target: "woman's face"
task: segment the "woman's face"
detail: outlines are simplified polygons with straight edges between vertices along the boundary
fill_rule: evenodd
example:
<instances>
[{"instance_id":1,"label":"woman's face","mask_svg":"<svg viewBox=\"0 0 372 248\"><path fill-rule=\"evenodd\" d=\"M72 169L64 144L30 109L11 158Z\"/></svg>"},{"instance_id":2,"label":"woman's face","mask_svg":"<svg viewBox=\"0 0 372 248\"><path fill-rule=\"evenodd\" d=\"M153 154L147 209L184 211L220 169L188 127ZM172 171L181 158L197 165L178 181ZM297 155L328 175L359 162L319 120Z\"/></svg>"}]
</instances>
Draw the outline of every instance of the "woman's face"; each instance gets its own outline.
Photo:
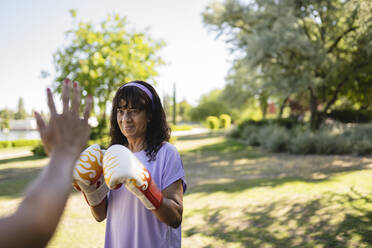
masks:
<instances>
[{"instance_id":1,"label":"woman's face","mask_svg":"<svg viewBox=\"0 0 372 248\"><path fill-rule=\"evenodd\" d=\"M139 138L144 138L146 134L148 119L146 115L146 111L137 109L131 108L133 106L127 105L125 100L121 99L118 106L117 111L117 122L122 133L128 140L128 141Z\"/></svg>"}]
</instances>

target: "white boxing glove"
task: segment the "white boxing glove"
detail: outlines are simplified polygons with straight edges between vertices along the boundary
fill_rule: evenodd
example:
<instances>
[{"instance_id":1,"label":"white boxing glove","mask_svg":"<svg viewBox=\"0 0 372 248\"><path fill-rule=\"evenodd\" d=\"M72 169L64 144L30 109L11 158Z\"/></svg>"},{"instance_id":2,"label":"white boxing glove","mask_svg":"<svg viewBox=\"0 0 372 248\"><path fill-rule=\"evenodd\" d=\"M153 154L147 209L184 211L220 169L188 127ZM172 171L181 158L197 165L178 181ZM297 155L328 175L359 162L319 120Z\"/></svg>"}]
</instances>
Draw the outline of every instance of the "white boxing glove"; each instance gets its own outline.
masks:
<instances>
[{"instance_id":1,"label":"white boxing glove","mask_svg":"<svg viewBox=\"0 0 372 248\"><path fill-rule=\"evenodd\" d=\"M78 161L76 162L73 173L73 184L76 189L80 191L84 194L86 200L90 206L96 206L100 204L105 198L109 189L106 184L104 180L102 165L102 162L105 150L101 149L98 144L94 144L84 150L81 154Z\"/></svg>"},{"instance_id":2,"label":"white boxing glove","mask_svg":"<svg viewBox=\"0 0 372 248\"><path fill-rule=\"evenodd\" d=\"M162 202L163 197L161 192L153 181L149 172L131 151L123 145L112 145L105 153L103 160L103 169L105 181L110 189L117 189L123 184L136 196L140 199L146 208L150 210L155 210L159 208Z\"/></svg>"}]
</instances>

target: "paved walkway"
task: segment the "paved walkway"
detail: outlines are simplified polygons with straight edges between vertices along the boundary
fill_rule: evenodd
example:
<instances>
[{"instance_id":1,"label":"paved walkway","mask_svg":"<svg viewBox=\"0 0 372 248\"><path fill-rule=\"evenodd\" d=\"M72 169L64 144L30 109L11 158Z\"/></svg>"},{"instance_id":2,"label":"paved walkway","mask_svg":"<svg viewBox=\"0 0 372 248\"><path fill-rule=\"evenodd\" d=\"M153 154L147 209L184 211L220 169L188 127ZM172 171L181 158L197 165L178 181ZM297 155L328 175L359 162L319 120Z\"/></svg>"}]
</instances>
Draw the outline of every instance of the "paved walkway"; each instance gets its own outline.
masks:
<instances>
[{"instance_id":1,"label":"paved walkway","mask_svg":"<svg viewBox=\"0 0 372 248\"><path fill-rule=\"evenodd\" d=\"M13 152L9 151L9 153L3 152L5 153L0 153L0 160L2 160L14 158L29 156L31 156L34 154L30 151L26 150L22 151Z\"/></svg>"},{"instance_id":2,"label":"paved walkway","mask_svg":"<svg viewBox=\"0 0 372 248\"><path fill-rule=\"evenodd\" d=\"M205 133L208 133L210 130L206 128L194 128L190 130L178 131L172 131L171 135L177 137L182 136L193 135Z\"/></svg>"}]
</instances>

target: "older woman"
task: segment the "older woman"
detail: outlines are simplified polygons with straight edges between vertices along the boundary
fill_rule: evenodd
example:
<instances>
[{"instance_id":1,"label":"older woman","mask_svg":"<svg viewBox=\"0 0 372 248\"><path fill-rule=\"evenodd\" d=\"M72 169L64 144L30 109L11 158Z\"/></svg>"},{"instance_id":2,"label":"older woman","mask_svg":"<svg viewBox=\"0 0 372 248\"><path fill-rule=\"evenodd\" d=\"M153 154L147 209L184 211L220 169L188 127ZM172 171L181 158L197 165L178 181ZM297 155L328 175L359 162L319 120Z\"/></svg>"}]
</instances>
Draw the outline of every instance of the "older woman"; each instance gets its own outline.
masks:
<instances>
[{"instance_id":1,"label":"older woman","mask_svg":"<svg viewBox=\"0 0 372 248\"><path fill-rule=\"evenodd\" d=\"M111 115L111 127L110 131L111 141L110 148L118 144L127 147L132 153L148 171L152 180L154 189L161 191L161 196L154 200L157 204L152 208L144 205L144 201L137 195L128 190L128 187L121 187L115 190L111 190L106 198L96 206L91 206L92 212L97 221L107 220L105 243L105 248L128 247L181 247L181 226L183 207L183 194L186 188L183 165L179 154L174 146L168 143L170 136L170 129L167 124L165 114L157 93L151 85L142 81L134 81L124 85L118 89L114 98Z\"/></svg>"}]
</instances>

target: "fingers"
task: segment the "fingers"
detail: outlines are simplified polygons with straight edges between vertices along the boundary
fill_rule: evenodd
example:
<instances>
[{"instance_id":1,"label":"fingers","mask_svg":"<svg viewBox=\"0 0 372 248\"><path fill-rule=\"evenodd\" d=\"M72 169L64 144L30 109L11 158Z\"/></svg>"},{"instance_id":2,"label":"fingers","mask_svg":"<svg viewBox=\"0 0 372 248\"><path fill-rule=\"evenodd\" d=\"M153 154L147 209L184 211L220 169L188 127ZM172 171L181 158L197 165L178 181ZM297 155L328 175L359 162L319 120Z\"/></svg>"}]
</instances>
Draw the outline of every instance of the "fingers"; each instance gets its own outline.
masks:
<instances>
[{"instance_id":1,"label":"fingers","mask_svg":"<svg viewBox=\"0 0 372 248\"><path fill-rule=\"evenodd\" d=\"M66 114L69 110L69 102L70 88L71 86L70 81L69 79L65 79L63 84L62 91L62 96L63 110L63 114Z\"/></svg>"},{"instance_id":2,"label":"fingers","mask_svg":"<svg viewBox=\"0 0 372 248\"><path fill-rule=\"evenodd\" d=\"M50 89L48 87L47 90L47 99L48 105L50 112L51 116L55 116L57 114L56 111L55 102L54 104L53 96Z\"/></svg>"},{"instance_id":3,"label":"fingers","mask_svg":"<svg viewBox=\"0 0 372 248\"><path fill-rule=\"evenodd\" d=\"M79 116L80 97L80 87L78 83L76 82L74 82L73 85L73 92L74 92L72 101L72 105L71 110L73 115L75 116Z\"/></svg>"},{"instance_id":4,"label":"fingers","mask_svg":"<svg viewBox=\"0 0 372 248\"><path fill-rule=\"evenodd\" d=\"M45 130L46 126L45 122L44 121L39 113L35 111L34 113L37 124L38 129L41 136L41 133Z\"/></svg>"},{"instance_id":5,"label":"fingers","mask_svg":"<svg viewBox=\"0 0 372 248\"><path fill-rule=\"evenodd\" d=\"M92 96L88 96L86 105L84 113L84 121L88 122L89 115L92 107L92 103L93 101Z\"/></svg>"}]
</instances>

